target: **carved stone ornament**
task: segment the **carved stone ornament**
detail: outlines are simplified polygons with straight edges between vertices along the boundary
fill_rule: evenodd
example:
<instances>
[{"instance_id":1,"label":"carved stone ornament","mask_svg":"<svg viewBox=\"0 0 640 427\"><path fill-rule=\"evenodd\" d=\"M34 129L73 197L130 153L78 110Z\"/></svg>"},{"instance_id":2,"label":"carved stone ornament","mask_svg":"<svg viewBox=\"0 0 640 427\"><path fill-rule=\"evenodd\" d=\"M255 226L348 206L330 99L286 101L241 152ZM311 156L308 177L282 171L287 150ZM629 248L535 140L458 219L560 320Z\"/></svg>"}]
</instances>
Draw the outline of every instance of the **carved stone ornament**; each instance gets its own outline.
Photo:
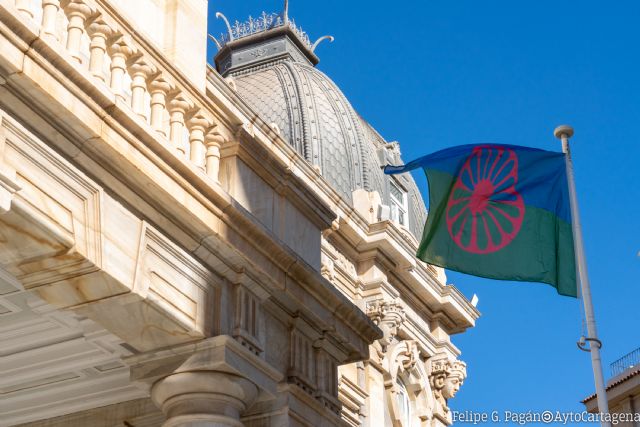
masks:
<instances>
[{"instance_id":1,"label":"carved stone ornament","mask_svg":"<svg viewBox=\"0 0 640 427\"><path fill-rule=\"evenodd\" d=\"M371 320L383 331L383 337L377 341L382 346L382 352L386 352L387 347L393 342L398 332L398 329L406 318L404 310L400 304L393 301L375 300L367 303L366 311Z\"/></svg>"},{"instance_id":2,"label":"carved stone ornament","mask_svg":"<svg viewBox=\"0 0 640 427\"><path fill-rule=\"evenodd\" d=\"M434 413L438 414L450 420L450 410L447 404L448 399L453 398L462 385L466 376L466 365L464 362L457 360L452 361L445 357L440 358L436 358L431 361L431 365L430 380L434 396L436 400L436 406Z\"/></svg>"},{"instance_id":3,"label":"carved stone ornament","mask_svg":"<svg viewBox=\"0 0 640 427\"><path fill-rule=\"evenodd\" d=\"M401 394L405 394L412 403L413 409L412 413L415 418L420 420L420 425L432 425L426 423L433 418L433 412L436 405L425 363L422 358L418 343L412 340L397 341L390 345L382 364L387 403L394 426L403 424L404 414L399 404Z\"/></svg>"}]
</instances>

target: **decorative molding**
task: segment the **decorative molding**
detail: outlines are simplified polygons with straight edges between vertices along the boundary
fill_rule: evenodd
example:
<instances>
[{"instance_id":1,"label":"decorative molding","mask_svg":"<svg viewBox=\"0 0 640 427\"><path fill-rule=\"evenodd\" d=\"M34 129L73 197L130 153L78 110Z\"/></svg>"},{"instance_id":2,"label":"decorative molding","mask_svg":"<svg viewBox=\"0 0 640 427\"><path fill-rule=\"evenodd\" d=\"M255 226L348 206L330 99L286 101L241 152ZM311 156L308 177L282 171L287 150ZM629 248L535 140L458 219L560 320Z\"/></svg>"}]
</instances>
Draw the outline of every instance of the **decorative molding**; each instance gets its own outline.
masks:
<instances>
[{"instance_id":1,"label":"decorative molding","mask_svg":"<svg viewBox=\"0 0 640 427\"><path fill-rule=\"evenodd\" d=\"M398 404L398 394L400 390L400 383L404 387L413 406L413 414L424 423L432 419L435 404L427 371L416 342L411 340L405 340L394 343L389 349L383 364L383 375L387 402L394 425L401 425L402 419L402 414Z\"/></svg>"},{"instance_id":2,"label":"decorative molding","mask_svg":"<svg viewBox=\"0 0 640 427\"><path fill-rule=\"evenodd\" d=\"M253 353L259 355L263 352L264 346L261 339L263 331L261 330L263 321L262 310L262 306L258 297L242 285L238 284L235 288L235 307L233 336L239 342Z\"/></svg>"}]
</instances>

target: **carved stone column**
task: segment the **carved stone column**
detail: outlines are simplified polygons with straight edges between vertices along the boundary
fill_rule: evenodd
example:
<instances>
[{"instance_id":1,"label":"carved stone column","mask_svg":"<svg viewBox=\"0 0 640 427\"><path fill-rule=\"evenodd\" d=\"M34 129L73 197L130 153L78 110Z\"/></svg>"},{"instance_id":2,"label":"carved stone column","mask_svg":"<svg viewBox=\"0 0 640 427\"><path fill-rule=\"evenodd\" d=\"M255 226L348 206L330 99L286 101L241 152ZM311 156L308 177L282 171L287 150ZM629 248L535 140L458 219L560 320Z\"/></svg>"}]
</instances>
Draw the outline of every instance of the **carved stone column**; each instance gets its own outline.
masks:
<instances>
[{"instance_id":1,"label":"carved stone column","mask_svg":"<svg viewBox=\"0 0 640 427\"><path fill-rule=\"evenodd\" d=\"M53 40L58 41L59 37L56 28L56 20L58 11L60 7L60 0L42 0L42 6L43 10L42 17L41 36Z\"/></svg>"},{"instance_id":2,"label":"carved stone column","mask_svg":"<svg viewBox=\"0 0 640 427\"><path fill-rule=\"evenodd\" d=\"M90 48L89 71L97 78L105 82L105 76L103 72L104 59L107 47L107 40L112 34L112 30L103 17L96 17L87 27L87 31L91 39Z\"/></svg>"},{"instance_id":3,"label":"carved stone column","mask_svg":"<svg viewBox=\"0 0 640 427\"><path fill-rule=\"evenodd\" d=\"M123 102L125 98L123 84L127 60L135 53L132 42L128 39L130 38L118 34L109 40L107 51L111 57L111 70L110 87L118 99L119 97Z\"/></svg>"},{"instance_id":4,"label":"carved stone column","mask_svg":"<svg viewBox=\"0 0 640 427\"><path fill-rule=\"evenodd\" d=\"M205 131L210 125L209 120L199 112L191 114L187 121L187 125L189 129L190 155L190 160L198 167L203 170L205 170Z\"/></svg>"},{"instance_id":5,"label":"carved stone column","mask_svg":"<svg viewBox=\"0 0 640 427\"><path fill-rule=\"evenodd\" d=\"M145 61L140 55L129 59L127 63L128 69L132 78L131 89L132 96L131 101L131 107L134 112L145 120L147 119L144 103L147 86L146 84L147 80L155 71L154 67Z\"/></svg>"},{"instance_id":6,"label":"carved stone column","mask_svg":"<svg viewBox=\"0 0 640 427\"><path fill-rule=\"evenodd\" d=\"M133 356L127 360L131 367L131 379L144 386L149 387L152 400L162 411L168 419L162 427L241 427L240 417L248 409L260 394L264 398L274 398L276 390L276 385L282 378L281 374L229 336L219 336L192 344L187 344L160 351Z\"/></svg>"},{"instance_id":7,"label":"carved stone column","mask_svg":"<svg viewBox=\"0 0 640 427\"><path fill-rule=\"evenodd\" d=\"M166 136L163 122L164 116L164 112L166 108L166 99L167 95L172 88L172 86L160 73L148 80L148 87L151 98L151 104L150 123L153 129L164 136Z\"/></svg>"},{"instance_id":8,"label":"carved stone column","mask_svg":"<svg viewBox=\"0 0 640 427\"><path fill-rule=\"evenodd\" d=\"M85 22L91 14L92 10L86 3L84 0L62 0L62 7L69 21L67 29L68 31L66 48L69 53L77 62L81 63L81 57L80 53L81 41L82 36L85 30Z\"/></svg>"},{"instance_id":9,"label":"carved stone column","mask_svg":"<svg viewBox=\"0 0 640 427\"><path fill-rule=\"evenodd\" d=\"M208 176L212 178L215 182L219 182L220 155L220 148L225 141L225 137L211 127L205 137L206 151L206 172Z\"/></svg>"},{"instance_id":10,"label":"carved stone column","mask_svg":"<svg viewBox=\"0 0 640 427\"><path fill-rule=\"evenodd\" d=\"M183 132L185 124L184 118L187 110L190 108L190 103L180 92L176 92L171 98L168 104L168 108L170 115L170 140L175 148L179 151L181 155L186 156L187 150L184 143L183 136Z\"/></svg>"}]
</instances>

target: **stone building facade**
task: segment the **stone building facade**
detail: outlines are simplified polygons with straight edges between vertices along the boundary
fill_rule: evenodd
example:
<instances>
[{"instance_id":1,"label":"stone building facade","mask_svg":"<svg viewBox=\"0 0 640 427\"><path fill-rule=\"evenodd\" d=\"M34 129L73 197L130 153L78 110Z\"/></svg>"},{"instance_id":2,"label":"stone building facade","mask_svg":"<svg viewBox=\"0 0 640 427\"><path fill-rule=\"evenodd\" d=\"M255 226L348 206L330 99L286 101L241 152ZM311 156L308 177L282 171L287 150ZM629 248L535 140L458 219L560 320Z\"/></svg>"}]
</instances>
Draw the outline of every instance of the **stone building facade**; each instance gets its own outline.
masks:
<instances>
[{"instance_id":1,"label":"stone building facade","mask_svg":"<svg viewBox=\"0 0 640 427\"><path fill-rule=\"evenodd\" d=\"M615 418L615 424L621 427L640 427L640 347L613 362L610 366L612 376L606 381L606 392L609 410L613 420ZM596 394L592 394L582 400L587 411L594 414L599 413L597 398Z\"/></svg>"},{"instance_id":2,"label":"stone building facade","mask_svg":"<svg viewBox=\"0 0 640 427\"><path fill-rule=\"evenodd\" d=\"M414 256L426 211L413 179L383 176L380 165L401 161L398 143L386 141L354 110L335 83L317 69L316 44L289 18L287 2L282 12L233 26L220 14L227 29L212 68L206 59L207 9L217 4L201 0L0 0L0 371L0 426L438 426L451 424L449 402L466 378L466 366L449 337L472 327L480 314L455 287L448 285L443 271L418 261Z\"/></svg>"}]
</instances>

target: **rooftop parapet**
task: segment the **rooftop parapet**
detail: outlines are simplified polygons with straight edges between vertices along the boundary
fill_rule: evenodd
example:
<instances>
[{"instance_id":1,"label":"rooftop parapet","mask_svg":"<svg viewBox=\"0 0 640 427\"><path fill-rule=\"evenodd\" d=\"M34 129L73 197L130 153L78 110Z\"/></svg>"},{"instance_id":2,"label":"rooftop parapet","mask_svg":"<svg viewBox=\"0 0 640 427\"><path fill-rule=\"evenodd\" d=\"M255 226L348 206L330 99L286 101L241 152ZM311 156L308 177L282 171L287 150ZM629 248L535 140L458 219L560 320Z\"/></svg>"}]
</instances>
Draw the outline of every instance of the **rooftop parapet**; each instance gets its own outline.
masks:
<instances>
[{"instance_id":1,"label":"rooftop parapet","mask_svg":"<svg viewBox=\"0 0 640 427\"><path fill-rule=\"evenodd\" d=\"M622 357L610 364L611 375L614 377L619 375L625 371L636 366L640 365L640 348L638 348Z\"/></svg>"}]
</instances>

